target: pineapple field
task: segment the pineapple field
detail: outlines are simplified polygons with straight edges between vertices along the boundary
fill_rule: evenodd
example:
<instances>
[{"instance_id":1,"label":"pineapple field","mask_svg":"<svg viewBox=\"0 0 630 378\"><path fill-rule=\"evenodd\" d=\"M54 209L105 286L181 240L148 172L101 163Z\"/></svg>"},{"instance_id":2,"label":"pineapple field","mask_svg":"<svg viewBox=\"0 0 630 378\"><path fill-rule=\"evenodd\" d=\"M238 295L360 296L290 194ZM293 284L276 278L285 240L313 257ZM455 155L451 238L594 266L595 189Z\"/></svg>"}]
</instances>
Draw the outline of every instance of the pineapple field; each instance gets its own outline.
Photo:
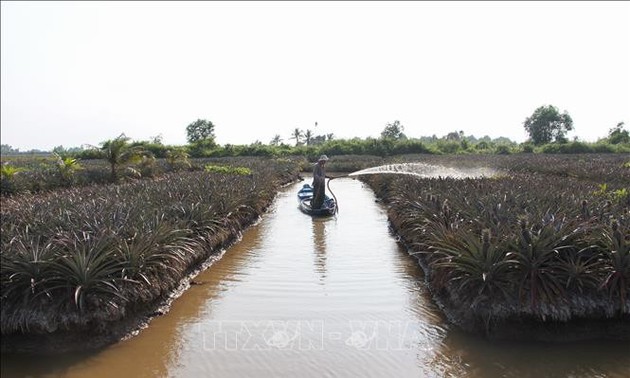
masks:
<instances>
[{"instance_id":1,"label":"pineapple field","mask_svg":"<svg viewBox=\"0 0 630 378\"><path fill-rule=\"evenodd\" d=\"M447 167L472 168L482 166L496 169L496 174L489 177L458 179L449 177L425 178L402 175L372 175L361 177L386 204L391 224L412 255L416 256L425 270L427 282L435 298L451 321L466 329L492 337L519 337L555 340L564 338L569 325L585 327L585 334L597 332L606 337L627 339L630 335L627 326L630 314L630 157L625 155L544 156L538 155L475 157L460 156L442 157L407 156L394 161L422 161Z\"/></svg>"},{"instance_id":2,"label":"pineapple field","mask_svg":"<svg viewBox=\"0 0 630 378\"><path fill-rule=\"evenodd\" d=\"M125 181L117 184L77 186L33 193L26 192L2 197L0 242L1 246L2 348L13 349L15 340L28 341L19 348L39 348L48 338L75 337L88 342L93 347L113 342L135 327L174 293L186 277L206 260L237 239L241 230L258 219L270 204L281 186L297 179L300 164L288 159L253 159L239 158L206 164L207 169L163 174L155 178ZM63 349L73 343L53 344L51 348Z\"/></svg>"}]
</instances>

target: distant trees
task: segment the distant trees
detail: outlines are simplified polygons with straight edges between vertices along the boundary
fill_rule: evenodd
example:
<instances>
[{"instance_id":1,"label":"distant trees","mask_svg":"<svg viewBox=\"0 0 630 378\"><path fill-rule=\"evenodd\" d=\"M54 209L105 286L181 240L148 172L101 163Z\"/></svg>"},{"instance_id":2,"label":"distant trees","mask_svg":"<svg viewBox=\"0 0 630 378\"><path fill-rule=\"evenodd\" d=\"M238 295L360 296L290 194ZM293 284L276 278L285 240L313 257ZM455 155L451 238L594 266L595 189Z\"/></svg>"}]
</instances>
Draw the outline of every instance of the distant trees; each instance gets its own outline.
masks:
<instances>
[{"instance_id":1,"label":"distant trees","mask_svg":"<svg viewBox=\"0 0 630 378\"><path fill-rule=\"evenodd\" d=\"M608 137L608 142L611 144L630 143L630 135L629 131L624 129L624 122L619 122L616 127L610 129Z\"/></svg>"},{"instance_id":2,"label":"distant trees","mask_svg":"<svg viewBox=\"0 0 630 378\"><path fill-rule=\"evenodd\" d=\"M210 151L217 147L215 141L214 128L214 124L210 121L202 119L197 119L196 121L188 125L186 129L187 133L187 138L189 145L187 148L190 155L194 157L204 156Z\"/></svg>"},{"instance_id":3,"label":"distant trees","mask_svg":"<svg viewBox=\"0 0 630 378\"><path fill-rule=\"evenodd\" d=\"M301 142L303 136L303 132L299 128L295 128L291 135L290 139L295 139L296 143L296 146L298 146Z\"/></svg>"},{"instance_id":4,"label":"distant trees","mask_svg":"<svg viewBox=\"0 0 630 378\"><path fill-rule=\"evenodd\" d=\"M445 136L446 141L447 140L461 141L464 137L464 131L454 131L449 133Z\"/></svg>"},{"instance_id":5,"label":"distant trees","mask_svg":"<svg viewBox=\"0 0 630 378\"><path fill-rule=\"evenodd\" d=\"M196 121L190 124L186 128L187 134L187 138L188 142L192 144L201 141L210 141L214 142L214 125L211 121L198 119Z\"/></svg>"},{"instance_id":6,"label":"distant trees","mask_svg":"<svg viewBox=\"0 0 630 378\"><path fill-rule=\"evenodd\" d=\"M53 148L52 151L53 154L56 154L62 157L70 155L69 154L69 152L62 146L64 145L60 145Z\"/></svg>"},{"instance_id":7,"label":"distant trees","mask_svg":"<svg viewBox=\"0 0 630 378\"><path fill-rule=\"evenodd\" d=\"M0 147L0 154L4 154L2 155L9 154L14 154L19 153L19 149L15 149L11 146L7 144L1 144Z\"/></svg>"},{"instance_id":8,"label":"distant trees","mask_svg":"<svg viewBox=\"0 0 630 378\"><path fill-rule=\"evenodd\" d=\"M62 177L71 180L78 162L71 159L106 159L111 167L111 181L117 181L117 174L122 173L120 167L129 163L139 163L126 168L126 173L148 176L156 163L153 158L166 158L170 169L182 169L190 166L189 158L231 156L277 156L302 155L311 157L323 153L334 155L352 154L357 155L378 155L383 156L412 153L485 153L530 152L559 153L590 152L630 152L630 133L623 121L609 129L607 137L601 138L595 146L575 141L569 143L549 143L554 141L566 142L566 133L573 128L573 121L566 111L561 114L555 106L547 105L538 108L523 124L530 136L528 141L519 145L506 137L492 138L487 135L480 138L464 134L463 130L452 129L441 136L408 137L404 132L405 128L398 120L386 124L379 137L343 139L336 139L333 133L326 134L324 129L305 130L295 127L284 143L280 134L275 134L267 145L257 141L249 145L217 145L214 140L214 125L210 121L198 119L186 127L189 144L181 147L164 145L162 135L157 135L143 141L132 141L123 134L96 147L85 144L75 148L54 147L52 151L57 158L57 166ZM32 154L34 150L22 152L6 144L2 144L3 163L5 154ZM180 149L181 154L174 154L174 149ZM47 156L51 153L43 151Z\"/></svg>"},{"instance_id":9,"label":"distant trees","mask_svg":"<svg viewBox=\"0 0 630 378\"><path fill-rule=\"evenodd\" d=\"M278 134L276 134L272 139L270 142L270 145L275 146L279 146L282 142L283 141L280 135Z\"/></svg>"},{"instance_id":10,"label":"distant trees","mask_svg":"<svg viewBox=\"0 0 630 378\"><path fill-rule=\"evenodd\" d=\"M524 128L528 133L532 142L536 145L550 143L553 139L557 142L566 142L566 132L573 130L573 120L566 111L561 114L556 106L546 105L536 109L533 114L524 121Z\"/></svg>"},{"instance_id":11,"label":"distant trees","mask_svg":"<svg viewBox=\"0 0 630 378\"><path fill-rule=\"evenodd\" d=\"M317 145L321 145L327 141L329 140L326 135L317 135L313 137L312 137L309 145L313 146Z\"/></svg>"},{"instance_id":12,"label":"distant trees","mask_svg":"<svg viewBox=\"0 0 630 378\"><path fill-rule=\"evenodd\" d=\"M314 135L312 131L307 129L304 133L303 136L304 136L304 140L307 146L308 146L312 143L311 142L314 137Z\"/></svg>"},{"instance_id":13,"label":"distant trees","mask_svg":"<svg viewBox=\"0 0 630 378\"><path fill-rule=\"evenodd\" d=\"M333 133L324 134L320 135L316 135L314 131L309 129L305 130L305 131L295 127L289 138L295 140L295 146L297 147L301 145L312 146L322 145L324 142L331 141L335 138ZM270 144L273 146L278 144L274 144L276 141L274 136Z\"/></svg>"},{"instance_id":14,"label":"distant trees","mask_svg":"<svg viewBox=\"0 0 630 378\"><path fill-rule=\"evenodd\" d=\"M384 129L381 133L381 137L384 139L391 139L395 140L406 139L404 132L404 126L400 124L400 123L397 119L392 123L388 123Z\"/></svg>"}]
</instances>

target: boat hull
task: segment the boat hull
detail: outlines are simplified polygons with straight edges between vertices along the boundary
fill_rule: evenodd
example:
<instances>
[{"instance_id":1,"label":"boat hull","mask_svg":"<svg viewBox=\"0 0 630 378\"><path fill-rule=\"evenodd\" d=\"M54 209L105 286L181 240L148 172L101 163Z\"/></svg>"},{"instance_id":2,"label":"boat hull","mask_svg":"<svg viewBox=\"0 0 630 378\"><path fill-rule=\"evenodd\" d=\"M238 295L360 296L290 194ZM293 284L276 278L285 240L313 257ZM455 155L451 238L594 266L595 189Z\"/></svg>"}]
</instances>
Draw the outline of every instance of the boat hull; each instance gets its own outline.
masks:
<instances>
[{"instance_id":1,"label":"boat hull","mask_svg":"<svg viewBox=\"0 0 630 378\"><path fill-rule=\"evenodd\" d=\"M333 216L336 212L336 205L335 200L327 196L325 196L324 202L321 208L317 209L313 209L311 206L311 202L313 198L313 188L308 184L304 184L304 185L297 194L299 206L300 210L306 214L314 216Z\"/></svg>"}]
</instances>

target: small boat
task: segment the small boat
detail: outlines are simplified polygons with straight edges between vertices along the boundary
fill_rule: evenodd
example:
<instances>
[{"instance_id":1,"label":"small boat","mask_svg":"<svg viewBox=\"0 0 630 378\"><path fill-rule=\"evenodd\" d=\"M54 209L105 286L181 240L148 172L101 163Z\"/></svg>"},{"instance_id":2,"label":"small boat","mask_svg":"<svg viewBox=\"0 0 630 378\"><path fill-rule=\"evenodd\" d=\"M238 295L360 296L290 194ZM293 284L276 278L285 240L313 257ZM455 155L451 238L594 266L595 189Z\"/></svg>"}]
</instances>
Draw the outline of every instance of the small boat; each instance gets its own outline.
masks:
<instances>
[{"instance_id":1,"label":"small boat","mask_svg":"<svg viewBox=\"0 0 630 378\"><path fill-rule=\"evenodd\" d=\"M299 207L301 211L309 215L318 216L330 216L335 214L337 208L335 200L326 195L322 207L319 209L313 209L311 206L311 201L314 195L313 188L308 184L304 184L302 188L298 191L297 195L298 199Z\"/></svg>"}]
</instances>

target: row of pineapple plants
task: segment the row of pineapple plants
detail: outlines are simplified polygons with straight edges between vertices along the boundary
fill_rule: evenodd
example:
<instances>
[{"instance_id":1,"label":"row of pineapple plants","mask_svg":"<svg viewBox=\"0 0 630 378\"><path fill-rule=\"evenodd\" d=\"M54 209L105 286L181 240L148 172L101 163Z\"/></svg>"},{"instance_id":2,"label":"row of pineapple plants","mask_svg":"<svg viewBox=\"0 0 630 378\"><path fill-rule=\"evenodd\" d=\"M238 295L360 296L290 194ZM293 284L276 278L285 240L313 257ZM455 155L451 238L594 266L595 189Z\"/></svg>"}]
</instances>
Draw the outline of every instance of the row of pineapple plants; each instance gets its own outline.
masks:
<instances>
[{"instance_id":1,"label":"row of pineapple plants","mask_svg":"<svg viewBox=\"0 0 630 378\"><path fill-rule=\"evenodd\" d=\"M576 154L568 156L537 154L489 155L424 155L415 154L391 157L387 159L387 163L421 162L434 165L440 165L457 168L473 168L486 167L495 168L508 173L515 172L540 174L563 177L568 177L600 183L607 183L611 186L624 186L630 179L630 154Z\"/></svg>"},{"instance_id":2,"label":"row of pineapple plants","mask_svg":"<svg viewBox=\"0 0 630 378\"><path fill-rule=\"evenodd\" d=\"M494 177L458 180L453 178L421 178L406 176L383 175L367 176L363 178L387 204L391 223L412 254L418 257L427 274L427 281L435 296L453 322L465 328L492 336L492 324L527 321L560 323L578 319L613 319L630 321L630 197L627 192L630 170L621 159L594 167L587 177L578 178L582 169L579 161L564 157L553 157L547 164L567 167L568 175L550 174L550 166L521 162L511 171L506 170ZM621 337L630 338L627 329Z\"/></svg>"},{"instance_id":3,"label":"row of pineapple plants","mask_svg":"<svg viewBox=\"0 0 630 378\"><path fill-rule=\"evenodd\" d=\"M203 170L203 165L197 164L183 152L177 151L168 154L166 158L158 159L146 151L134 151L135 155L126 158L112 157L114 164L105 159L83 160L67 156L62 156L54 153L46 156L24 157L17 158L11 157L1 157L0 195L8 195L27 192L35 193L64 188L134 180L144 178L154 178L167 173L188 170Z\"/></svg>"},{"instance_id":4,"label":"row of pineapple plants","mask_svg":"<svg viewBox=\"0 0 630 378\"><path fill-rule=\"evenodd\" d=\"M146 313L171 294L183 278L219 249L234 239L242 228L256 219L271 202L279 187L297 177L300 166L289 160L240 158L240 166L216 163L206 170L163 175L159 179L132 181L119 184L77 187L36 194L21 194L2 198L1 253L0 283L2 296L1 321L3 335L44 335L56 332L93 332L106 334L112 325L134 315ZM11 345L3 342L3 349L11 349ZM232 168L217 171L218 166Z\"/></svg>"},{"instance_id":5,"label":"row of pineapple plants","mask_svg":"<svg viewBox=\"0 0 630 378\"><path fill-rule=\"evenodd\" d=\"M190 158L182 150L167 154L167 158L155 158L149 154L137 155L135 160L117 164L112 168L111 163L104 159L82 160L76 158L64 157L54 154L48 156L13 158L2 158L0 182L0 195L10 195L27 192L37 193L62 188L127 181L156 178L171 172L203 170L216 162L220 164L240 164L239 161L248 159L241 157L204 158ZM375 156L338 156L329 164L329 170L337 172L350 172L382 164L383 158ZM312 172L312 166L307 160L316 160L317 156L307 158L302 155L274 159L278 161L285 160L301 165L303 172Z\"/></svg>"}]
</instances>

